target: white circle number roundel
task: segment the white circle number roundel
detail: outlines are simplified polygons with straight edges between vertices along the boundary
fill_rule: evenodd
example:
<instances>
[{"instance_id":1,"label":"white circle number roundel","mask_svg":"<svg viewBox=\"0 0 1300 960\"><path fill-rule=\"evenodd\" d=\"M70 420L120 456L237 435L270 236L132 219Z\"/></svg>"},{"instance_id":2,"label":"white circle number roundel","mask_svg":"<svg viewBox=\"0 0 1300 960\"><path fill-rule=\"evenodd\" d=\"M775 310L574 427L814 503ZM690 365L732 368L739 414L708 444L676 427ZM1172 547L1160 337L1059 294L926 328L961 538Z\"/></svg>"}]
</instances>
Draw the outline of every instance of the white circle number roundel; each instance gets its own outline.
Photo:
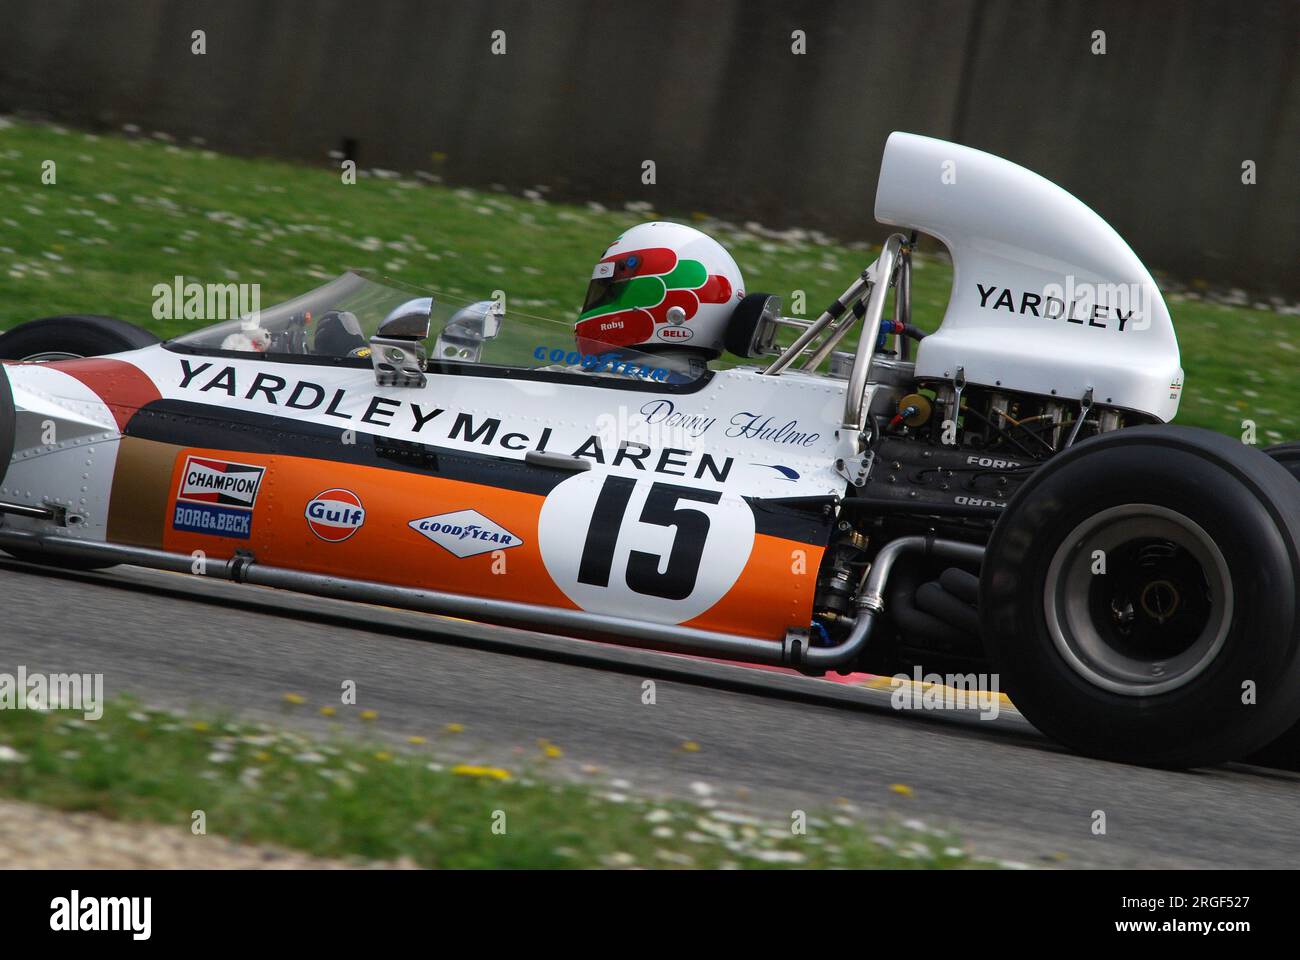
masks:
<instances>
[{"instance_id":1,"label":"white circle number roundel","mask_svg":"<svg viewBox=\"0 0 1300 960\"><path fill-rule=\"evenodd\" d=\"M688 484L588 472L561 481L547 496L539 516L539 543L543 561L551 578L570 600L586 611L665 623L681 623L704 613L728 592L744 569L754 544L755 526L753 511L743 499Z\"/></svg>"}]
</instances>

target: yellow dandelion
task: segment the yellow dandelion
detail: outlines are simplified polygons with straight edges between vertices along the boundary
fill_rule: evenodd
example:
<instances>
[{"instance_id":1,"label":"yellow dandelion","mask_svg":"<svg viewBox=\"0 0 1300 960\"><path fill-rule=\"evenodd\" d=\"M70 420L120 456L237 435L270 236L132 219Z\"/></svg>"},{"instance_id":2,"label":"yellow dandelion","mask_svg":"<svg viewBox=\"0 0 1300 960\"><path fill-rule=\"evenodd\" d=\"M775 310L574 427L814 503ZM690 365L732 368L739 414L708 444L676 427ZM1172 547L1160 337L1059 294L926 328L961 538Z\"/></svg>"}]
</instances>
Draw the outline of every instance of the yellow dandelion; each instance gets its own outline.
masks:
<instances>
[{"instance_id":1,"label":"yellow dandelion","mask_svg":"<svg viewBox=\"0 0 1300 960\"><path fill-rule=\"evenodd\" d=\"M326 717L332 717L336 715L337 709L332 706L325 706L320 708L320 714Z\"/></svg>"},{"instance_id":2,"label":"yellow dandelion","mask_svg":"<svg viewBox=\"0 0 1300 960\"><path fill-rule=\"evenodd\" d=\"M360 719L364 721L374 721L378 716L377 711L367 709L361 712L360 715Z\"/></svg>"},{"instance_id":3,"label":"yellow dandelion","mask_svg":"<svg viewBox=\"0 0 1300 960\"><path fill-rule=\"evenodd\" d=\"M191 728L198 732L206 732L209 728L208 722L203 721L194 721Z\"/></svg>"},{"instance_id":4,"label":"yellow dandelion","mask_svg":"<svg viewBox=\"0 0 1300 960\"><path fill-rule=\"evenodd\" d=\"M694 753L700 751L700 745L694 741L686 741L681 745L681 749L686 752Z\"/></svg>"},{"instance_id":5,"label":"yellow dandelion","mask_svg":"<svg viewBox=\"0 0 1300 960\"><path fill-rule=\"evenodd\" d=\"M291 692L283 694L283 699L286 703L294 705L301 705L306 702L306 698L300 694Z\"/></svg>"},{"instance_id":6,"label":"yellow dandelion","mask_svg":"<svg viewBox=\"0 0 1300 960\"><path fill-rule=\"evenodd\" d=\"M392 754L386 751L379 751L374 756L375 759L381 762L389 762L392 758Z\"/></svg>"},{"instance_id":7,"label":"yellow dandelion","mask_svg":"<svg viewBox=\"0 0 1300 960\"><path fill-rule=\"evenodd\" d=\"M265 750L259 751L254 755L254 759L260 762L268 762L271 758L271 754Z\"/></svg>"},{"instance_id":8,"label":"yellow dandelion","mask_svg":"<svg viewBox=\"0 0 1300 960\"><path fill-rule=\"evenodd\" d=\"M415 745L422 745L427 742L425 737L416 735L408 737L408 743Z\"/></svg>"},{"instance_id":9,"label":"yellow dandelion","mask_svg":"<svg viewBox=\"0 0 1300 960\"><path fill-rule=\"evenodd\" d=\"M465 728L461 723L453 722L445 725L443 729L446 733L453 734L457 734L463 732Z\"/></svg>"},{"instance_id":10,"label":"yellow dandelion","mask_svg":"<svg viewBox=\"0 0 1300 960\"><path fill-rule=\"evenodd\" d=\"M913 795L913 790L909 785L898 783L894 783L889 786L889 789L894 792L904 796L909 796Z\"/></svg>"},{"instance_id":11,"label":"yellow dandelion","mask_svg":"<svg viewBox=\"0 0 1300 960\"><path fill-rule=\"evenodd\" d=\"M455 775L489 779L495 779L501 781L509 780L511 776L509 772L501 768L467 764L461 764L452 768L451 772Z\"/></svg>"}]
</instances>

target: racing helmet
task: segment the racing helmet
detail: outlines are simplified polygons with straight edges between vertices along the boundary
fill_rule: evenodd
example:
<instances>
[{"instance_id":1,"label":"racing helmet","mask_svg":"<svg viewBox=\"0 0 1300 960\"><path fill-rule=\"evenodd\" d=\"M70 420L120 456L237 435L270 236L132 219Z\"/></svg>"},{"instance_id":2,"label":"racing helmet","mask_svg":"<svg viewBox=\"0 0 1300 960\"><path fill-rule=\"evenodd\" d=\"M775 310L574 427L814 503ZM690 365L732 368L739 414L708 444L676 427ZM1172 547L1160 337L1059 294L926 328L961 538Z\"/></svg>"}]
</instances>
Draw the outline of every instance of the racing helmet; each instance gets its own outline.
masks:
<instances>
[{"instance_id":1,"label":"racing helmet","mask_svg":"<svg viewBox=\"0 0 1300 960\"><path fill-rule=\"evenodd\" d=\"M737 305L744 296L744 282L736 262L722 245L699 230L677 223L658 221L632 226L609 246L595 267L575 330L579 351L590 355L624 347L652 353L669 347L687 349L711 359L722 353L727 326Z\"/></svg>"}]
</instances>

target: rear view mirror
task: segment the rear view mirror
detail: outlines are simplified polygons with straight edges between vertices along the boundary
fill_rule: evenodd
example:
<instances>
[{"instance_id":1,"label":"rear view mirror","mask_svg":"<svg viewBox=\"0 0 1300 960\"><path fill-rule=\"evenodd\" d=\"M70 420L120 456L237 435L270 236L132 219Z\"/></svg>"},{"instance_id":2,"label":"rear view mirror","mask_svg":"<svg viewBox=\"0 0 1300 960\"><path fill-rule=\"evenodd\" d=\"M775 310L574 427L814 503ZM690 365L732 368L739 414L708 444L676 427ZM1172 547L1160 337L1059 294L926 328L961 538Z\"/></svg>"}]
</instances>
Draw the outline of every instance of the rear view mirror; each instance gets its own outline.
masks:
<instances>
[{"instance_id":1,"label":"rear view mirror","mask_svg":"<svg viewBox=\"0 0 1300 960\"><path fill-rule=\"evenodd\" d=\"M429 336L433 303L432 298L425 297L407 301L390 312L380 324L375 335L370 340L372 362L375 372L377 384L381 386L397 386L424 387L426 380L424 373L425 353L422 341Z\"/></svg>"},{"instance_id":2,"label":"rear view mirror","mask_svg":"<svg viewBox=\"0 0 1300 960\"><path fill-rule=\"evenodd\" d=\"M434 350L434 359L473 363L479 362L484 343L497 337L500 331L503 314L501 302L497 300L483 300L465 307L451 317L438 337Z\"/></svg>"},{"instance_id":3,"label":"rear view mirror","mask_svg":"<svg viewBox=\"0 0 1300 960\"><path fill-rule=\"evenodd\" d=\"M380 324L375 334L376 338L421 341L429 336L433 303L432 298L425 297L410 300L393 309Z\"/></svg>"}]
</instances>

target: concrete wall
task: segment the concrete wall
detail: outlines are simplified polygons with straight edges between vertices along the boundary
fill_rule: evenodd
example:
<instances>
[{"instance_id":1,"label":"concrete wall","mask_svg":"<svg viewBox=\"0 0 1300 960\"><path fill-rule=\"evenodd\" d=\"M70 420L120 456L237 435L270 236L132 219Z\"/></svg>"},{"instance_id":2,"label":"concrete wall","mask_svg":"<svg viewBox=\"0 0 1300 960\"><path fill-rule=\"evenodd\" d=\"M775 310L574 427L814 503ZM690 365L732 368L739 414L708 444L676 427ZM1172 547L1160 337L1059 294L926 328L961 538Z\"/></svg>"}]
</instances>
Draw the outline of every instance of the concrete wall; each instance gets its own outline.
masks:
<instances>
[{"instance_id":1,"label":"concrete wall","mask_svg":"<svg viewBox=\"0 0 1300 960\"><path fill-rule=\"evenodd\" d=\"M703 211L772 225L816 227L845 238L879 238L871 213L880 153L889 130L902 129L951 139L1013 159L1063 185L1105 216L1148 263L1178 276L1300 293L1300 4L1286 0L1097 0L918 0L908 3L855 0L369 0L0 0L0 111L43 113L77 125L116 127L129 122L183 136L199 135L219 149L320 161L348 137L362 166L436 170L455 183L551 186L556 196L613 201L645 199L667 212ZM191 30L206 30L207 55L191 54ZM1258 164L1258 185L1240 183L1245 159ZM790 53L794 29L806 31L808 54ZM657 185L640 183L644 160L657 162ZM491 33L506 31L506 56L491 54ZM1090 53L1095 29L1106 30L1107 54Z\"/></svg>"}]
</instances>

